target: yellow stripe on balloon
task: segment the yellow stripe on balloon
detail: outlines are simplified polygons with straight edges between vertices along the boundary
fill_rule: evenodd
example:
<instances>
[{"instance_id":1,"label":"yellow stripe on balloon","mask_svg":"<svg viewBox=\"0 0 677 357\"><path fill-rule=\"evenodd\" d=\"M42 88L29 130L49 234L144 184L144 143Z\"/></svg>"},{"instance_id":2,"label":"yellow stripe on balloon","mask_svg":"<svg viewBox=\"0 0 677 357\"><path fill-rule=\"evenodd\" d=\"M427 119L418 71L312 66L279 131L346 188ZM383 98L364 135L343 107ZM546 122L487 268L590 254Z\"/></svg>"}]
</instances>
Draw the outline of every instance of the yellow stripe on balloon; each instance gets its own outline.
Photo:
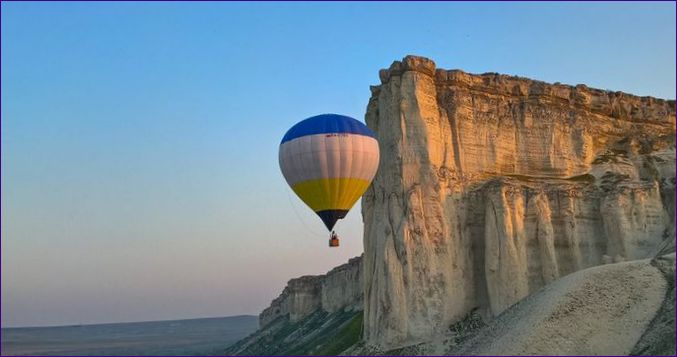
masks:
<instances>
[{"instance_id":1,"label":"yellow stripe on balloon","mask_svg":"<svg viewBox=\"0 0 677 357\"><path fill-rule=\"evenodd\" d=\"M327 178L323 179L317 179L300 182L292 186L293 191L315 212L326 210L349 210L368 188L370 181L362 179L348 178Z\"/></svg>"}]
</instances>

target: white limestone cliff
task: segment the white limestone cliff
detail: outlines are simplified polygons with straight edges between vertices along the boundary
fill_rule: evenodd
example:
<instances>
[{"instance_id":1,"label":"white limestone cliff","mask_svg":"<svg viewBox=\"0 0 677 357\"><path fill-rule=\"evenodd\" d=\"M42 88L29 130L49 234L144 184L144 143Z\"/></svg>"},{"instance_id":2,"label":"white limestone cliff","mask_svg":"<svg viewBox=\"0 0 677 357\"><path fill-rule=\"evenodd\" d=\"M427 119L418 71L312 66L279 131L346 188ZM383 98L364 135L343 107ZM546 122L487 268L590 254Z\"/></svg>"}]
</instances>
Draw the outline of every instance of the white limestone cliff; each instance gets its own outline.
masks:
<instances>
[{"instance_id":1,"label":"white limestone cliff","mask_svg":"<svg viewBox=\"0 0 677 357\"><path fill-rule=\"evenodd\" d=\"M380 72L382 85L373 87L365 122L377 133L382 157L377 177L363 199L364 237L364 337L367 345L391 347L429 339L445 331L449 325L477 307L490 319L549 282L581 269L606 263L645 258L655 254L667 236L674 240L675 154L675 102L593 89L580 85L573 87L496 74L471 75L463 72L436 69L432 60L410 56Z\"/></svg>"},{"instance_id":2,"label":"white limestone cliff","mask_svg":"<svg viewBox=\"0 0 677 357\"><path fill-rule=\"evenodd\" d=\"M333 269L324 275L312 276L305 276L290 280L280 296L273 300L268 308L264 309L259 316L259 327L263 328L282 316L293 323L301 320L320 309L329 313L338 312L344 310L352 311L362 310L363 306L362 296L363 292L363 287L361 265L361 256L350 259L347 263Z\"/></svg>"}]
</instances>

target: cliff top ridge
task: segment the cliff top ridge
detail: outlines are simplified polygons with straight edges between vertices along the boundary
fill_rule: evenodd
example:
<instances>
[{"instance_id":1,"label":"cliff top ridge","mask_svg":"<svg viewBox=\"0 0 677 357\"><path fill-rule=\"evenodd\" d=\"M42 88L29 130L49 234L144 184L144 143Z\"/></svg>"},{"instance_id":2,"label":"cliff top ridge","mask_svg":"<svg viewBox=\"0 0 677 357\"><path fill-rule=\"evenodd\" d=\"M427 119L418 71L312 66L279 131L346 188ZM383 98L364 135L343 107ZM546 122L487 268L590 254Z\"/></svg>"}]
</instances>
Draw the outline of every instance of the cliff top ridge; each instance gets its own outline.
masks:
<instances>
[{"instance_id":1,"label":"cliff top ridge","mask_svg":"<svg viewBox=\"0 0 677 357\"><path fill-rule=\"evenodd\" d=\"M547 97L574 105L588 107L594 111L616 118L623 118L635 121L645 121L649 116L654 118L659 117L663 118L674 123L675 111L675 99L662 99L649 96L637 96L620 91L616 91L591 88L583 84L571 85L562 84L558 82L552 83L522 77L491 72L480 74L471 74L458 69L449 70L437 68L435 62L429 58L407 54L401 61L394 61L388 69L380 69L379 74L381 84L371 87L372 95L377 96L383 84L389 83L392 78L400 76L406 72L411 71L423 74L432 77L437 85L466 87L473 90L487 93L529 98Z\"/></svg>"}]
</instances>

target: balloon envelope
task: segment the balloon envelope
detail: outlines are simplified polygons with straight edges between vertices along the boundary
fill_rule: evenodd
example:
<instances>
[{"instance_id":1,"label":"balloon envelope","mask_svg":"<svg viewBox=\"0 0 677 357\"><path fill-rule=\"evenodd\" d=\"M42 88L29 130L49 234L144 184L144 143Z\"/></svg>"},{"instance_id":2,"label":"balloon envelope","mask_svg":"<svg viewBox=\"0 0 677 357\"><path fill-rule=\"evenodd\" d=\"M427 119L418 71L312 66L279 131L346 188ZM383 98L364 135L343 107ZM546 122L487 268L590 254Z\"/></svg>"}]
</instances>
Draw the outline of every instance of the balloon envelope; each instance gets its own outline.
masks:
<instances>
[{"instance_id":1,"label":"balloon envelope","mask_svg":"<svg viewBox=\"0 0 677 357\"><path fill-rule=\"evenodd\" d=\"M364 124L350 117L334 114L323 114L306 119L296 124L285 134L280 145L279 160L282 173L294 192L314 211L320 216L328 230L332 230L337 220L345 217L349 210L368 188L376 173L379 161L379 149L375 134Z\"/></svg>"}]
</instances>

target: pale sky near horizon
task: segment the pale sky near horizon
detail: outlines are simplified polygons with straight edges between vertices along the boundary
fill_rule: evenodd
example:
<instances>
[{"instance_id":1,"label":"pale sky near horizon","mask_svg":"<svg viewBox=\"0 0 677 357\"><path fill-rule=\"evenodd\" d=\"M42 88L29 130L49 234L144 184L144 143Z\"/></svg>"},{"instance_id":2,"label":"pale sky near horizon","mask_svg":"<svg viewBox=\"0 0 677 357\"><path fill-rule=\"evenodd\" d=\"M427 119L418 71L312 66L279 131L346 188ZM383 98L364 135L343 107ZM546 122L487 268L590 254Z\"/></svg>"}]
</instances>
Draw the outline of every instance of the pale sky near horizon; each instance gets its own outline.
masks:
<instances>
[{"instance_id":1,"label":"pale sky near horizon","mask_svg":"<svg viewBox=\"0 0 677 357\"><path fill-rule=\"evenodd\" d=\"M433 58L439 67L476 73L495 72L671 99L675 98L675 3L245 3L1 3L2 97L2 326L35 326L190 318L259 313L281 291L288 279L307 274L321 274L362 252L362 225L359 203L336 229L343 238L341 249L328 249L326 231L320 220L293 195L279 171L277 153L280 139L293 123L316 114L332 112L363 119L371 85L378 84L378 70L410 53Z\"/></svg>"}]
</instances>

